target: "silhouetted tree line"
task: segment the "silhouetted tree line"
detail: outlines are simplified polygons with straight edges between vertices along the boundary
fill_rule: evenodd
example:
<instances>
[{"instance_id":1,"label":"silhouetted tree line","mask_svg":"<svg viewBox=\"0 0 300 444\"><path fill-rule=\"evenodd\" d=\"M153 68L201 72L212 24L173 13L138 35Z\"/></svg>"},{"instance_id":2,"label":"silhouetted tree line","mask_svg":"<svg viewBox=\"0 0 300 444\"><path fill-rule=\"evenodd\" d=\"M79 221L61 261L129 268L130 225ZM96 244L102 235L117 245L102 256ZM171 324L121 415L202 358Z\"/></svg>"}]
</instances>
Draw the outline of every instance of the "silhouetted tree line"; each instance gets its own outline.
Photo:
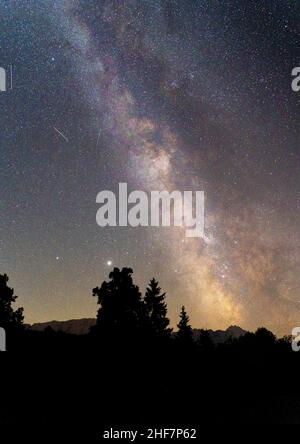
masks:
<instances>
[{"instance_id":1,"label":"silhouetted tree line","mask_svg":"<svg viewBox=\"0 0 300 444\"><path fill-rule=\"evenodd\" d=\"M296 375L300 368L300 354L292 352L289 337L278 339L267 329L261 327L254 333L247 333L236 339L231 338L222 344L215 345L209 331L204 329L196 336L190 324L189 316L185 307L181 308L176 332L172 332L167 314L166 296L155 279L151 279L144 296L133 282L131 268L115 269L109 274L109 279L91 291L99 305L96 324L87 335L71 335L48 328L42 332L32 330L24 325L23 308L13 308L18 298L9 286L7 275L0 276L0 326L7 330L7 351L15 351L16 360L10 367L0 366L1 379L7 383L1 388L0 422L32 424L32 419L45 425L50 417L51 425L61 422L70 431L79 424L90 430L96 423L98 436L100 425L127 424L133 426L143 424L186 425L190 427L210 423L235 423L300 421L300 390L291 375ZM14 401L20 399L20 392L27 404Z\"/></svg>"},{"instance_id":2,"label":"silhouetted tree line","mask_svg":"<svg viewBox=\"0 0 300 444\"><path fill-rule=\"evenodd\" d=\"M189 317L184 305L181 309L177 326L178 330L174 333L172 329L167 314L166 294L161 290L157 281L152 277L143 297L138 287L134 284L132 276L133 272L131 268L125 267L121 269L115 268L109 275L109 281L104 281L101 286L92 289L92 295L97 298L98 309L96 326L92 327L89 336L94 344L99 341L104 345L147 345L152 344L157 347L174 345L174 340L178 347L190 349L194 347L201 351L211 352L216 348L208 330L202 329L195 340ZM8 286L9 277L5 274L0 276L0 326L19 340L22 336L26 335L32 339L37 338L48 346L53 342L55 348L60 341L65 342L69 340L70 344L80 343L88 345L88 338L82 340L74 335L70 335L63 332L55 332L51 327L47 327L44 332L34 332L24 328L23 308L14 309L13 305L17 299L13 289ZM219 345L218 348L231 349L241 348L256 352L290 347L291 337L286 337L278 340L273 333L264 328L260 328L254 333L248 333L236 339L231 338L224 343Z\"/></svg>"},{"instance_id":3,"label":"silhouetted tree line","mask_svg":"<svg viewBox=\"0 0 300 444\"><path fill-rule=\"evenodd\" d=\"M7 285L9 280L8 276L5 274L0 276L0 327L4 328L8 331L15 329L19 329L22 327L24 319L23 313L24 309L23 308L13 309L12 304L16 302L17 297L14 293L14 290Z\"/></svg>"}]
</instances>

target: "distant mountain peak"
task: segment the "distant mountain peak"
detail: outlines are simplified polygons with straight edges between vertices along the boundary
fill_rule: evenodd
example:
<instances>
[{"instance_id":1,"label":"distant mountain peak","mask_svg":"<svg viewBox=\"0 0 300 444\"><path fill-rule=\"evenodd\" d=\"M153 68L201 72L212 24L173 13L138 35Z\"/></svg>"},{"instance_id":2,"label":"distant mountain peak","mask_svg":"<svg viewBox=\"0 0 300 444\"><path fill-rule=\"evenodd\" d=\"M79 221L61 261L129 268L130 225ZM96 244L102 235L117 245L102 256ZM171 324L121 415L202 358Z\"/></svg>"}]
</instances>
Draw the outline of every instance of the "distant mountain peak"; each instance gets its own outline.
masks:
<instances>
[{"instance_id":1,"label":"distant mountain peak","mask_svg":"<svg viewBox=\"0 0 300 444\"><path fill-rule=\"evenodd\" d=\"M47 327L51 327L55 331L59 331L67 333L72 334L80 335L87 334L92 326L94 326L96 322L96 318L84 318L80 319L72 319L64 321L56 321L56 320L40 323L35 323L31 325L27 325L27 328L37 331L44 331ZM230 338L238 338L248 332L244 330L240 327L234 325L229 327L225 330L208 330L209 334L211 338L215 344L223 343ZM194 337L196 341L200 334L201 329L193 329Z\"/></svg>"},{"instance_id":2,"label":"distant mountain peak","mask_svg":"<svg viewBox=\"0 0 300 444\"><path fill-rule=\"evenodd\" d=\"M240 327L238 326L233 325L233 326L228 327L226 331L229 334L234 334L234 335L238 334L239 336L243 335L248 332L246 331Z\"/></svg>"},{"instance_id":3,"label":"distant mountain peak","mask_svg":"<svg viewBox=\"0 0 300 444\"><path fill-rule=\"evenodd\" d=\"M216 344L220 344L225 342L231 338L236 339L246 334L248 332L247 331L238 326L229 326L226 330L208 330L208 332L212 341ZM201 329L193 329L194 337L195 341L196 340L198 339L200 335Z\"/></svg>"},{"instance_id":4,"label":"distant mountain peak","mask_svg":"<svg viewBox=\"0 0 300 444\"><path fill-rule=\"evenodd\" d=\"M90 327L94 326L96 322L96 318L83 318L81 319L74 319L63 321L57 321L55 320L47 322L39 323L35 323L27 327L31 329L37 331L44 331L47 327L51 327L55 331L61 331L66 333L80 335L89 333Z\"/></svg>"}]
</instances>

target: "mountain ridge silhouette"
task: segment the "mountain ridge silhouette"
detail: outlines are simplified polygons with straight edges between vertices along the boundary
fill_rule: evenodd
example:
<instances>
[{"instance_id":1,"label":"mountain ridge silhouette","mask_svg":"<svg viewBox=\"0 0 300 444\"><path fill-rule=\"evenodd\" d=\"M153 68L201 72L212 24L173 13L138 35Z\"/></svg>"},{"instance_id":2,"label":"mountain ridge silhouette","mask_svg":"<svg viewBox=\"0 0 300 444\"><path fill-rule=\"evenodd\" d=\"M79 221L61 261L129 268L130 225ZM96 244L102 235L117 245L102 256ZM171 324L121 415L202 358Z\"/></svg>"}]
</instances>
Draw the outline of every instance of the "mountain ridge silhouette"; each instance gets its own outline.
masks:
<instances>
[{"instance_id":1,"label":"mountain ridge silhouette","mask_svg":"<svg viewBox=\"0 0 300 444\"><path fill-rule=\"evenodd\" d=\"M35 331L43 331L50 326L54 331L58 331L70 334L80 335L87 334L90 328L96 324L96 318L80 318L78 319L73 319L61 321L53 320L39 323L27 324L26 325L27 328ZM217 329L219 330L213 330L211 329L207 330L214 344L218 344L223 343L230 338L234 339L242 336L247 333L247 331L238 326L231 325L225 330ZM198 327L193 329L193 336L196 341L199 338L201 331Z\"/></svg>"}]
</instances>

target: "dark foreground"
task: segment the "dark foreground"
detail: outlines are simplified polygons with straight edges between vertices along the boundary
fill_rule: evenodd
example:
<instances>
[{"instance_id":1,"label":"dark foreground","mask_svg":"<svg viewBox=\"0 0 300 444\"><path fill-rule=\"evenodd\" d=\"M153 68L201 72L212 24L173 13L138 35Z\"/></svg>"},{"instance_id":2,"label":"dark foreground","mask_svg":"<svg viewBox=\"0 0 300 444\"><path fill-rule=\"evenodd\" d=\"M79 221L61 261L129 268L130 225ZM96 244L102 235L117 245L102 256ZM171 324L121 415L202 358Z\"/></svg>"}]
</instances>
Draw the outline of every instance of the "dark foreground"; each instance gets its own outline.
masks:
<instances>
[{"instance_id":1,"label":"dark foreground","mask_svg":"<svg viewBox=\"0 0 300 444\"><path fill-rule=\"evenodd\" d=\"M216 347L199 347L194 344L182 345L171 339L163 344L115 343L105 344L91 336L74 337L57 333L28 333L19 339L14 338L8 346L15 347L14 351L1 353L1 433L5 430L24 432L29 429L33 432L41 428L46 435L60 429L70 435L83 433L87 436L102 437L105 430L112 428L125 430L158 427L174 428L183 427L201 429L209 425L266 424L300 424L300 390L297 381L300 368L300 355L291 351L289 342L255 343L255 337Z\"/></svg>"}]
</instances>

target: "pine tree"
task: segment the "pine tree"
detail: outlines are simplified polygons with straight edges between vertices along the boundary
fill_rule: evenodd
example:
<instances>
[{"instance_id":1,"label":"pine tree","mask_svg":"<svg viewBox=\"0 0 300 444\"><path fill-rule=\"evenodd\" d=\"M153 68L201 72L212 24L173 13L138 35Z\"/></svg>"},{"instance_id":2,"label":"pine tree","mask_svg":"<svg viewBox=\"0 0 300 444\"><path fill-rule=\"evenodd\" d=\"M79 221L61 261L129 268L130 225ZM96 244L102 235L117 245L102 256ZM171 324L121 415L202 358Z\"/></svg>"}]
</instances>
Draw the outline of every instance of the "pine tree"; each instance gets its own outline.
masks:
<instances>
[{"instance_id":1,"label":"pine tree","mask_svg":"<svg viewBox=\"0 0 300 444\"><path fill-rule=\"evenodd\" d=\"M171 328L168 328L170 320L167 317L167 305L165 302L165 298L166 294L164 293L161 294L161 289L158 285L158 282L153 278L150 282L146 290L145 298L144 298L146 313L149 324L150 331L154 336L159 337L165 337L169 336L172 330Z\"/></svg>"},{"instance_id":2,"label":"pine tree","mask_svg":"<svg viewBox=\"0 0 300 444\"><path fill-rule=\"evenodd\" d=\"M141 328L143 320L144 306L139 289L133 282L132 277L133 270L130 268L123 268L120 272L119 268L115 268L109 275L110 281L108 282L104 281L99 289L99 286L93 290L93 296L97 296L100 307L98 311L96 328L95 330L100 332L108 338L120 338L130 335L136 335Z\"/></svg>"},{"instance_id":3,"label":"pine tree","mask_svg":"<svg viewBox=\"0 0 300 444\"><path fill-rule=\"evenodd\" d=\"M184 306L183 306L180 313L180 320L177 326L178 327L177 338L182 342L187 343L191 343L192 341L192 336L193 334L192 329L189 323L189 318L186 311Z\"/></svg>"},{"instance_id":4,"label":"pine tree","mask_svg":"<svg viewBox=\"0 0 300 444\"><path fill-rule=\"evenodd\" d=\"M24 318L23 313L23 308L19 308L15 310L13 309L12 304L16 301L17 297L14 293L14 289L7 286L9 280L8 276L5 274L0 276L0 326L6 329L19 327L22 326Z\"/></svg>"}]
</instances>

